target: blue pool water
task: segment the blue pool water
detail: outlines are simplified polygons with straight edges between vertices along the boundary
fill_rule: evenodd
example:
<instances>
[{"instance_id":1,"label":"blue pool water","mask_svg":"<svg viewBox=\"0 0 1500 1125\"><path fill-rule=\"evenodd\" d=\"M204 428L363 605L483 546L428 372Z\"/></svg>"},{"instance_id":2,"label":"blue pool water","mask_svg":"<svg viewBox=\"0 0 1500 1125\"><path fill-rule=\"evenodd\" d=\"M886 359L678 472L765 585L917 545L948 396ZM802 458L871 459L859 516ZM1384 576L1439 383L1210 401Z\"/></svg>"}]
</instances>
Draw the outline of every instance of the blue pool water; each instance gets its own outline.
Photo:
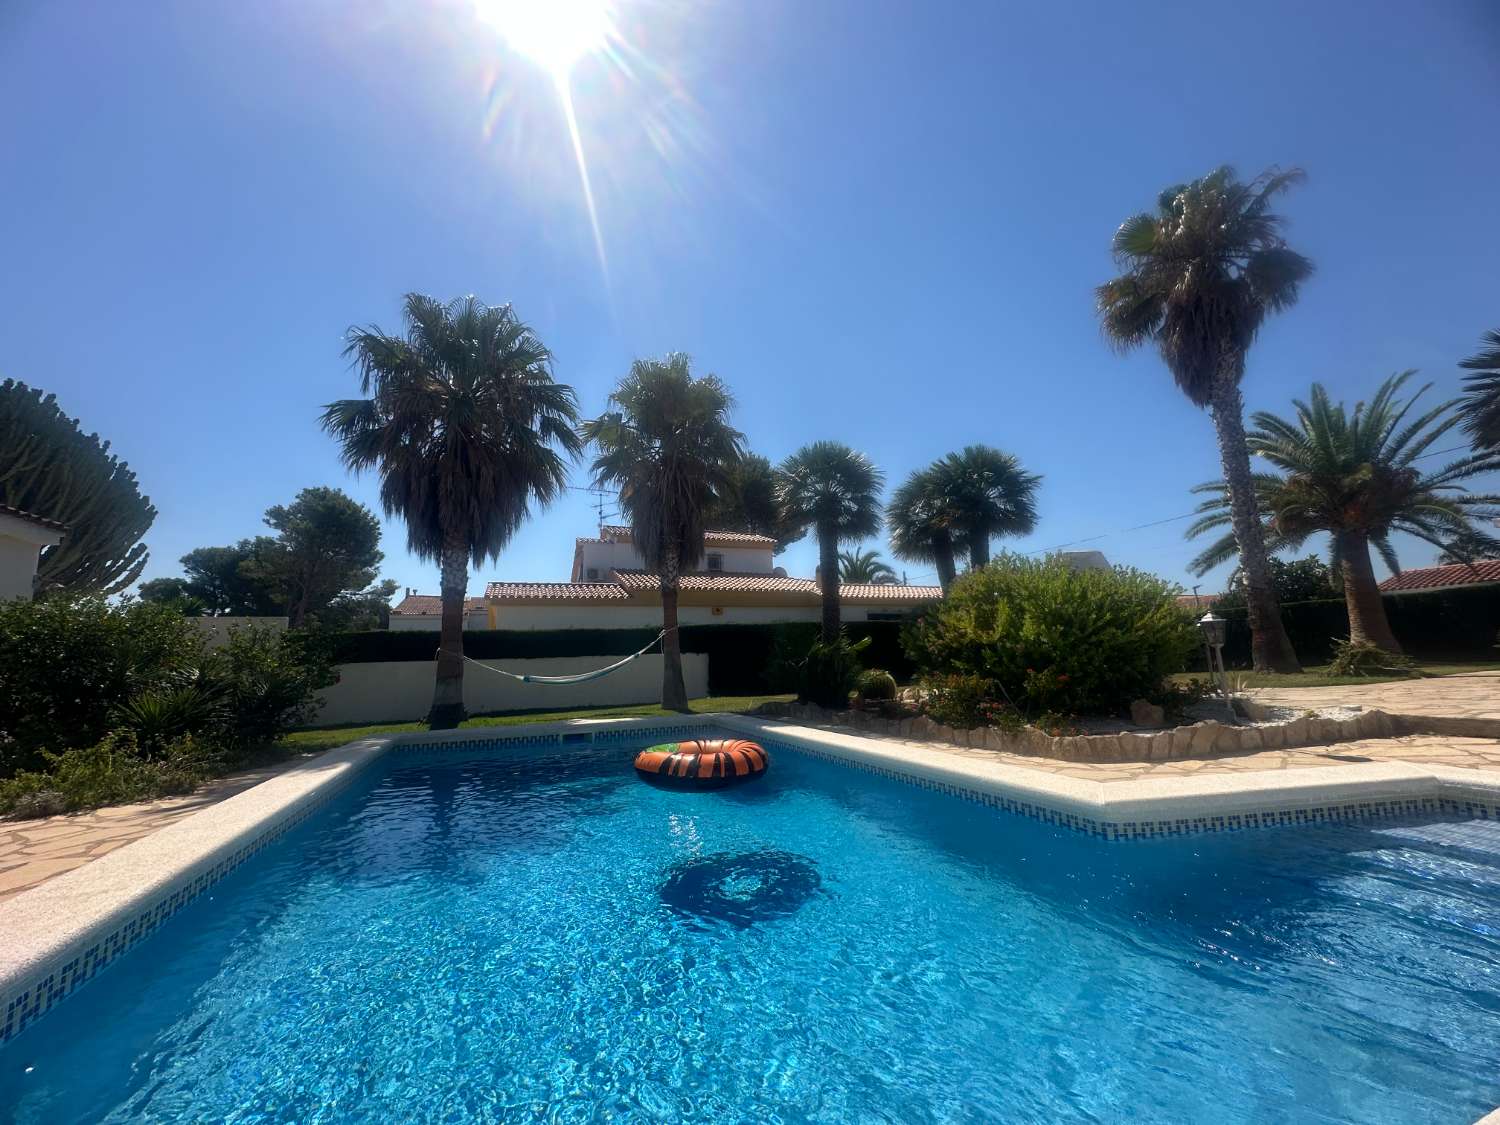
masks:
<instances>
[{"instance_id":1,"label":"blue pool water","mask_svg":"<svg viewBox=\"0 0 1500 1125\"><path fill-rule=\"evenodd\" d=\"M1469 1122L1500 1103L1500 823L1276 828L1175 840L1107 843L799 754L773 744L769 776L740 790L692 794L655 790L634 778L627 747L547 751L532 757L392 755L327 808L240 868L0 1052L0 1121L356 1121L1303 1122Z\"/></svg>"}]
</instances>

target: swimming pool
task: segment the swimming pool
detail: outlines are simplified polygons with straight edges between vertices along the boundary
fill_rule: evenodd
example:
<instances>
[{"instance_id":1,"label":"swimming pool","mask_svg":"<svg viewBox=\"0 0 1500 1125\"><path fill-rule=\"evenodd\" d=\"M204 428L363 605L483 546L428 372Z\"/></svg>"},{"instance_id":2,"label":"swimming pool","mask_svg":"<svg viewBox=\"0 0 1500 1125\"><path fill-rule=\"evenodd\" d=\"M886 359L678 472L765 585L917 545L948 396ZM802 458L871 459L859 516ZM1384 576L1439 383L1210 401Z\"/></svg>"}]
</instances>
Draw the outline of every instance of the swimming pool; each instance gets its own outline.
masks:
<instances>
[{"instance_id":1,"label":"swimming pool","mask_svg":"<svg viewBox=\"0 0 1500 1125\"><path fill-rule=\"evenodd\" d=\"M1500 1103L1500 822L1277 827L1175 839L1108 842L813 757L770 741L774 765L764 781L729 791L678 794L640 784L629 767L637 743L499 753L399 749L378 760L332 803L233 871L71 998L0 1049L0 1116L21 1122L167 1120L321 1121L394 1120L1256 1121L1469 1122Z\"/></svg>"}]
</instances>

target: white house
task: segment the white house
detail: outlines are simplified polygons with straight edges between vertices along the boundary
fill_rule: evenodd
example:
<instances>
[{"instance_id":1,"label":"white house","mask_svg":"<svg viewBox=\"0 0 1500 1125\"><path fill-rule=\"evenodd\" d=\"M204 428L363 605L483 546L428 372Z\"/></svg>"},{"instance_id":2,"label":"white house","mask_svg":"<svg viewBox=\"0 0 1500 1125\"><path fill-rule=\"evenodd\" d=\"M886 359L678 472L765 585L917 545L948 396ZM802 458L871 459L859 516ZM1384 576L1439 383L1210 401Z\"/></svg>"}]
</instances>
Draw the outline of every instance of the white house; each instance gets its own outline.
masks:
<instances>
[{"instance_id":1,"label":"white house","mask_svg":"<svg viewBox=\"0 0 1500 1125\"><path fill-rule=\"evenodd\" d=\"M483 599L470 599L465 627L528 630L583 628L632 628L659 625L661 618L659 578L646 568L627 527L606 526L594 537L576 539L569 582L491 582ZM712 531L705 533L705 555L699 569L681 576L679 595L679 620L681 624L815 622L821 618L821 589L816 579L791 577L773 562L774 539L746 533ZM840 585L844 621L903 620L919 606L942 598L941 587L886 584ZM436 628L439 599L410 593L392 613L391 628ZM482 623L475 624L475 601L483 607Z\"/></svg>"},{"instance_id":2,"label":"white house","mask_svg":"<svg viewBox=\"0 0 1500 1125\"><path fill-rule=\"evenodd\" d=\"M441 597L437 595L423 595L408 587L402 600L390 612L389 629L393 631L439 631L441 624ZM488 628L488 618L483 597L472 597L465 600L464 628L468 630Z\"/></svg>"},{"instance_id":3,"label":"white house","mask_svg":"<svg viewBox=\"0 0 1500 1125\"><path fill-rule=\"evenodd\" d=\"M0 505L0 600L20 598L28 600L33 596L40 551L43 547L56 545L62 541L66 528L64 524L8 506Z\"/></svg>"}]
</instances>

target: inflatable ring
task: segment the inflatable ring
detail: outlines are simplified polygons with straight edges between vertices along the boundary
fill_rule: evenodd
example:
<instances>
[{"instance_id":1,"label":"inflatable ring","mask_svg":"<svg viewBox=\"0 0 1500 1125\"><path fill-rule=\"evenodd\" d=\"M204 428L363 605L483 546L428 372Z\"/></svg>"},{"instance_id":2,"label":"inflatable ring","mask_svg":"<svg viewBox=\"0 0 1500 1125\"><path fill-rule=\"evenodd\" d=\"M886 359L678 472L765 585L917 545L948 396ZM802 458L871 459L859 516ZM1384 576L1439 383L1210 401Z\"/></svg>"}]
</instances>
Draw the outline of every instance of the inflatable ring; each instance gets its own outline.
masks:
<instances>
[{"instance_id":1,"label":"inflatable ring","mask_svg":"<svg viewBox=\"0 0 1500 1125\"><path fill-rule=\"evenodd\" d=\"M635 758L634 767L640 777L650 783L668 788L689 789L715 789L753 780L765 775L770 759L762 746L749 740L724 739L720 740L694 740L656 745L641 751Z\"/></svg>"}]
</instances>

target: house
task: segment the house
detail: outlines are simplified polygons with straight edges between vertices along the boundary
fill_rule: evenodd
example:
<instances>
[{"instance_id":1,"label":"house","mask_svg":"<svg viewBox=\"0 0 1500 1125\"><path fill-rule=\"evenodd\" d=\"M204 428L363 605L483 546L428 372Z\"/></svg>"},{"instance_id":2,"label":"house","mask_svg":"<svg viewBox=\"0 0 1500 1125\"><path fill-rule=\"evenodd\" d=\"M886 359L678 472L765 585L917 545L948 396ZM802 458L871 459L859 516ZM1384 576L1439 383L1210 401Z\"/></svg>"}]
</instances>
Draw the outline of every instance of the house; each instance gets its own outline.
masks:
<instances>
[{"instance_id":1,"label":"house","mask_svg":"<svg viewBox=\"0 0 1500 1125\"><path fill-rule=\"evenodd\" d=\"M441 626L441 596L417 594L413 588L406 588L402 601L390 611L389 629L393 631L439 631ZM464 629L468 630L488 628L484 598L470 597L465 599Z\"/></svg>"},{"instance_id":2,"label":"house","mask_svg":"<svg viewBox=\"0 0 1500 1125\"><path fill-rule=\"evenodd\" d=\"M66 525L7 505L0 505L0 600L19 599L30 600L33 595L41 548L59 544L65 536Z\"/></svg>"},{"instance_id":3,"label":"house","mask_svg":"<svg viewBox=\"0 0 1500 1125\"><path fill-rule=\"evenodd\" d=\"M527 630L582 628L637 628L661 623L660 583L635 548L629 527L605 526L596 537L580 538L575 542L570 579L566 582L489 582L483 601L489 628ZM821 589L817 579L791 577L773 562L775 541L765 536L711 530L705 534L705 555L698 569L682 576L679 586L679 620L682 624L816 622L821 617ZM844 621L903 620L919 607L942 598L941 587L886 584L841 585L842 617Z\"/></svg>"},{"instance_id":4,"label":"house","mask_svg":"<svg viewBox=\"0 0 1500 1125\"><path fill-rule=\"evenodd\" d=\"M1184 609L1197 613L1205 612L1213 608L1223 594L1180 594L1175 596L1176 603Z\"/></svg>"},{"instance_id":5,"label":"house","mask_svg":"<svg viewBox=\"0 0 1500 1125\"><path fill-rule=\"evenodd\" d=\"M1500 584L1500 559L1487 559L1404 571L1385 580L1379 587L1382 594L1403 594L1444 590L1457 588Z\"/></svg>"}]
</instances>

